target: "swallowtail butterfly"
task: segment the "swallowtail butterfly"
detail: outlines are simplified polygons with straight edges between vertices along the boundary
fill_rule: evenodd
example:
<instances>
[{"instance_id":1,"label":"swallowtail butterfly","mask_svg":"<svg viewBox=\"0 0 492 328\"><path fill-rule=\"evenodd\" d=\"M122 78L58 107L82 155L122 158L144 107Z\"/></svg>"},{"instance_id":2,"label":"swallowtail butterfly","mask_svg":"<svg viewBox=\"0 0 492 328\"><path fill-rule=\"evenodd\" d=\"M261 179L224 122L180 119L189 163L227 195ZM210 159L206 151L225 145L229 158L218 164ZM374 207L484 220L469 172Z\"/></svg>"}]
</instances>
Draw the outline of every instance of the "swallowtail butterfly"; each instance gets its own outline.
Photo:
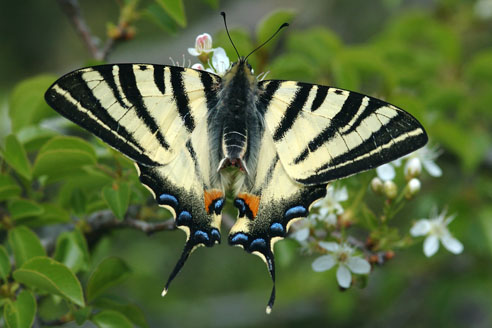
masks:
<instances>
[{"instance_id":1,"label":"swallowtail butterfly","mask_svg":"<svg viewBox=\"0 0 492 328\"><path fill-rule=\"evenodd\" d=\"M293 81L269 80L258 81L245 57L238 59L222 77L205 71L173 66L144 64L110 64L80 69L64 75L48 89L45 96L47 103L59 113L89 131L134 161L141 181L152 193L160 206L167 208L174 215L176 226L185 231L187 237L183 252L170 276L162 294L166 293L170 283L181 269L191 252L198 246L210 247L220 242L221 213L225 202L226 190L232 189L234 196L233 204L238 209L238 218L229 233L228 243L262 257L274 283L266 313L271 311L275 297L275 267L273 249L274 243L285 237L290 226L295 220L308 215L311 204L325 195L328 182L371 169L414 151L427 143L427 135L420 123L408 113L393 105L366 95L333 87Z\"/></svg>"}]
</instances>

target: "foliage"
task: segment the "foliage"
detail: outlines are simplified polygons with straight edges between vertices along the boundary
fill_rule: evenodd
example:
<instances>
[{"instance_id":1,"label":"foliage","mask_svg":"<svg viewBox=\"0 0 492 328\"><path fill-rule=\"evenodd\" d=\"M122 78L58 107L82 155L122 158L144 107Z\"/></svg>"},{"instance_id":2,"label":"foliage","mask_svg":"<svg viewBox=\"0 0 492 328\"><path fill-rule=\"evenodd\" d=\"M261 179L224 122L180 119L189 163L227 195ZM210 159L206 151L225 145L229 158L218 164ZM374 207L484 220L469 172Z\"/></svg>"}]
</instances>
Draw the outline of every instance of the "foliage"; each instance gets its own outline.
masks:
<instances>
[{"instance_id":1,"label":"foliage","mask_svg":"<svg viewBox=\"0 0 492 328\"><path fill-rule=\"evenodd\" d=\"M492 100L492 49L481 46L480 38L469 40L470 35L479 35L487 26L473 11L472 2L442 1L432 10L417 10L400 14L376 36L364 43L349 45L327 27L292 28L250 57L256 72L270 72L267 78L291 79L336 86L376 96L406 109L424 124L433 144L440 144L444 153L439 161L444 173L441 178L431 179L427 173L421 174L422 188L416 195L408 195L408 178L401 165L394 180L398 190L396 196L368 188L376 172L368 172L342 181L337 187L346 186L351 204L336 216L335 226L327 227L321 222L323 235L315 235L321 221L310 227L308 243L301 246L290 239L275 246L280 270L284 271L277 286L290 305L278 304L280 313L286 314L298 304L297 299L332 293L333 299L321 305L312 300L308 305L322 309L317 319L329 317L332 324L360 325L366 321L387 323L384 318L363 310L364 316L353 316L352 311L358 306L357 295L346 293L337 294L326 274L310 272L306 265L299 269L291 262L300 262L297 252L324 253L316 244L320 240L352 241L349 236L361 242L353 244L371 264L381 264L392 258L397 250L405 259L375 269L376 281L387 271L386 280L364 294L374 310L383 310L410 280L407 260L421 279L436 278L436 288L447 289L439 294L425 294L432 309L442 308L442 316L412 304L429 325L459 326L452 311L481 300L480 310L490 308L492 284L479 270L490 269L492 247L490 151L492 147L492 116L489 107ZM57 326L70 322L80 325L90 321L99 327L148 327L145 314L164 312L169 315L207 302L206 294L226 294L231 289L247 289L254 284L262 291L265 283L252 279L243 266L235 271L218 259L198 261L188 289L182 291L183 304L176 301L167 304L155 301L164 281L158 258L175 258L173 251L155 245L156 239L111 231L121 227L159 224L172 217L150 201L152 195L140 184L132 162L59 116L44 103L43 94L56 77L50 74L34 76L19 83L9 95L8 114L11 130L1 141L0 167L0 303L2 322L6 327ZM429 262L409 251L416 242L410 234L411 223L428 216L431 207L436 204L441 208L447 205L458 216L450 229L465 246L466 260L461 260L461 270L447 255ZM148 4L133 0L124 0L121 5L119 22L108 25L108 37L118 41L141 19L147 19L174 34L187 23L182 0L157 0ZM246 54L268 37L284 21L296 21L295 11L280 10L265 16L253 34L242 28L231 28L231 35L240 53ZM214 41L225 49L230 58L236 57L225 33L219 32ZM208 273L231 272L239 288ZM449 293L470 297L470 303L445 303ZM470 278L445 277L449 270L470 271ZM359 276L355 281L358 286L371 285L371 277ZM114 258L108 237L124 251ZM491 314L483 314L481 325L492 323ZM207 317L197 323L213 325L215 317ZM149 299L142 309L135 304L137 299ZM303 284L306 290L292 289L296 284ZM251 325L268 320L255 317ZM284 323L279 315L271 325ZM209 5L217 6L217 1L206 0ZM408 326L418 321L408 318ZM146 286L139 296L140 284ZM474 292L463 291L470 285ZM391 323L393 315L385 313Z\"/></svg>"}]
</instances>

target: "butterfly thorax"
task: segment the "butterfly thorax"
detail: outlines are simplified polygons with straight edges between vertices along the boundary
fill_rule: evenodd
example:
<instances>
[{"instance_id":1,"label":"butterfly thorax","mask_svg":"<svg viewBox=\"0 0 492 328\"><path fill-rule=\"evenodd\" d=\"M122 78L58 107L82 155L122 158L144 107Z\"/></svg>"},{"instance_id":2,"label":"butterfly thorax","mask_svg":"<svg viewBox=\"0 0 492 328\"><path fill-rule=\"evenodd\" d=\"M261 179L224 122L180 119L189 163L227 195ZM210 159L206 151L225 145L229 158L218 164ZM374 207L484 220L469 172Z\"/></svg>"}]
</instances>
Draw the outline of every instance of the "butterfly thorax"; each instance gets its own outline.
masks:
<instances>
[{"instance_id":1,"label":"butterfly thorax","mask_svg":"<svg viewBox=\"0 0 492 328\"><path fill-rule=\"evenodd\" d=\"M240 60L232 66L230 70L224 75L218 96L218 101L209 118L209 133L215 154L212 157L213 165L218 171L231 166L237 167L251 178L256 169L256 160L262 129L261 118L256 109L257 85L256 77L252 74L250 66L245 62Z\"/></svg>"}]
</instances>

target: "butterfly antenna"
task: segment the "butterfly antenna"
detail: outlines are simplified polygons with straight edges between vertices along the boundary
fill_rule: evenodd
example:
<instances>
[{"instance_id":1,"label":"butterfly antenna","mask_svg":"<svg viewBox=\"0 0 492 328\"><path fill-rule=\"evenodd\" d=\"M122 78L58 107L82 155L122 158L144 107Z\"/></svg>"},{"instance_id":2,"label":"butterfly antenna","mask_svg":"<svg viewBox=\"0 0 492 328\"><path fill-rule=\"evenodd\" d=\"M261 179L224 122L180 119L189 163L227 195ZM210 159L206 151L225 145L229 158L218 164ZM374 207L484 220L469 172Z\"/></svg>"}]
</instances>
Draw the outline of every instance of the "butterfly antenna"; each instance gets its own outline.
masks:
<instances>
[{"instance_id":1,"label":"butterfly antenna","mask_svg":"<svg viewBox=\"0 0 492 328\"><path fill-rule=\"evenodd\" d=\"M233 42L229 32L226 20L226 16L225 12L222 11L220 14L221 14L223 18L226 31L229 39L234 49L235 50L238 57L238 61L240 58L240 56L238 51L234 43Z\"/></svg>"},{"instance_id":2,"label":"butterfly antenna","mask_svg":"<svg viewBox=\"0 0 492 328\"><path fill-rule=\"evenodd\" d=\"M289 24L287 23L283 23L277 30L273 35L260 45L248 54L245 58L245 60L252 54L256 51L261 48L276 36L280 31L282 29L289 26Z\"/></svg>"},{"instance_id":3,"label":"butterfly antenna","mask_svg":"<svg viewBox=\"0 0 492 328\"><path fill-rule=\"evenodd\" d=\"M161 294L163 298L167 293L170 284L179 272L188 258L193 248L194 247L190 244L192 243L187 242L184 247L183 251L180 258L176 264L174 268L169 277L164 289Z\"/></svg>"}]
</instances>

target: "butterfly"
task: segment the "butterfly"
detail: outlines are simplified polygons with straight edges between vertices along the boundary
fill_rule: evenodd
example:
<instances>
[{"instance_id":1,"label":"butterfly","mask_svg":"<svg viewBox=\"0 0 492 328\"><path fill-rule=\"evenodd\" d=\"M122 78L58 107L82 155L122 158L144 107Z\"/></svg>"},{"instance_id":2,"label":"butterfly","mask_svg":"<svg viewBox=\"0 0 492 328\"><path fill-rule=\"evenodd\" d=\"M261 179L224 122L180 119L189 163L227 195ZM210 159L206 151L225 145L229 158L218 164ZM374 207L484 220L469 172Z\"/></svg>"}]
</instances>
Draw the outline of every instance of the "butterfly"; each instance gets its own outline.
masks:
<instances>
[{"instance_id":1,"label":"butterfly","mask_svg":"<svg viewBox=\"0 0 492 328\"><path fill-rule=\"evenodd\" d=\"M162 292L163 296L193 250L200 246L210 247L221 242L220 224L227 191L232 192L238 216L229 233L228 242L260 257L266 263L273 285L266 313L271 311L275 298L275 278L274 243L284 238L293 222L308 215L310 207L315 201L325 196L328 183L378 166L410 153L426 144L428 137L422 125L408 113L393 105L369 96L333 87L293 81L273 80L257 80L246 58L238 55L238 59L222 77L206 71L174 66L143 64L108 64L80 69L64 75L47 90L45 97L47 103L63 116L89 131L134 161L142 184L150 190L159 205L168 209L174 217L176 225L187 234L185 246Z\"/></svg>"}]
</instances>

